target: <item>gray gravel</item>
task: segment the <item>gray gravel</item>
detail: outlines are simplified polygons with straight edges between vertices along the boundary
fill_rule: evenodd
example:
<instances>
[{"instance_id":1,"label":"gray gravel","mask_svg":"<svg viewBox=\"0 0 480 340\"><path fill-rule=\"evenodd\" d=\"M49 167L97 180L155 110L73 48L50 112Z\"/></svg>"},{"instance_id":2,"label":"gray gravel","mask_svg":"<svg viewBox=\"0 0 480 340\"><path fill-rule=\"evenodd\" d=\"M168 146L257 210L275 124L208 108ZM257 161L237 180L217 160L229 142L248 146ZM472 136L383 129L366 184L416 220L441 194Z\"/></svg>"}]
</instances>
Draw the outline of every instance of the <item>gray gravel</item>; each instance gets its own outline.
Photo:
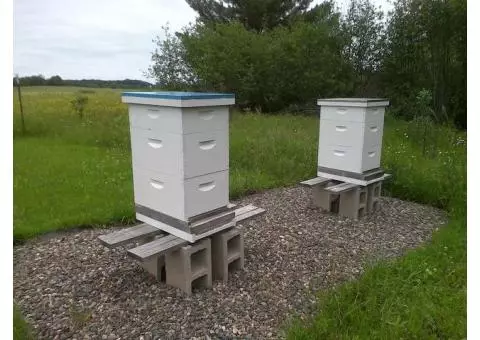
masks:
<instances>
[{"instance_id":1,"label":"gray gravel","mask_svg":"<svg viewBox=\"0 0 480 340\"><path fill-rule=\"evenodd\" d=\"M359 277L365 264L378 259L398 256L429 239L433 231L447 221L444 213L438 209L390 198L382 198L380 211L359 221L355 221L322 212L310 204L310 189L301 187L272 190L246 197L237 203L243 204L252 203L267 210L266 214L243 224L245 232L245 271L233 273L228 283L214 282L213 289L197 291L190 297L184 296L181 291L154 280L133 260L127 256L124 248L110 250L100 245L96 239L98 235L114 231L110 229L84 230L35 239L14 248L14 298L40 339L174 339L245 338L260 339L282 337L281 329L291 315L308 314L314 302L313 292Z\"/></svg>"}]
</instances>

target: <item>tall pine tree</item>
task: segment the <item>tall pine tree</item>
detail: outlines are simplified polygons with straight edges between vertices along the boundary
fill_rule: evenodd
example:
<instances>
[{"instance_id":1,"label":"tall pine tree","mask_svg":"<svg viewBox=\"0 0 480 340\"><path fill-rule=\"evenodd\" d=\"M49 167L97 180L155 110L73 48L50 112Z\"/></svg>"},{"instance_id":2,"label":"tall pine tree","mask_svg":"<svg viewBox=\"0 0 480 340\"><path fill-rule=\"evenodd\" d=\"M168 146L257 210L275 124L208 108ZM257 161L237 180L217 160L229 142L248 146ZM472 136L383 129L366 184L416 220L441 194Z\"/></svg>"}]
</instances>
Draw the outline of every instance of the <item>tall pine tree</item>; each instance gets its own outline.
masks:
<instances>
[{"instance_id":1,"label":"tall pine tree","mask_svg":"<svg viewBox=\"0 0 480 340\"><path fill-rule=\"evenodd\" d=\"M190 7L199 14L199 18L202 23L224 23L236 20L240 21L246 28L259 32L270 29L274 27L287 24L293 19L306 12L312 0L215 0L186 0Z\"/></svg>"}]
</instances>

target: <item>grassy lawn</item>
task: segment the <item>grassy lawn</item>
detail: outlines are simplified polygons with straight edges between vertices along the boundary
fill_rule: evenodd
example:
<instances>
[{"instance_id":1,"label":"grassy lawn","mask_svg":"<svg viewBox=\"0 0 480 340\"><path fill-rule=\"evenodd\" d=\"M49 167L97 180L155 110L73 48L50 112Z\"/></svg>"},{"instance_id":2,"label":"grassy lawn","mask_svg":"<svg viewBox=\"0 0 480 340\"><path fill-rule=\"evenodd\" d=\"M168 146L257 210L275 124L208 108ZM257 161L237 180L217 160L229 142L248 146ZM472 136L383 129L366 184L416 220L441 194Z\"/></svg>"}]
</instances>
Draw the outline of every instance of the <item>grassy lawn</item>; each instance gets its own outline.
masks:
<instances>
[{"instance_id":1,"label":"grassy lawn","mask_svg":"<svg viewBox=\"0 0 480 340\"><path fill-rule=\"evenodd\" d=\"M48 231L75 226L98 224L113 220L120 221L132 216L133 202L130 161L129 156L124 153L115 150L77 144L63 143L57 139L32 137L16 140L14 144L14 202L14 236L19 239L26 238Z\"/></svg>"},{"instance_id":2,"label":"grassy lawn","mask_svg":"<svg viewBox=\"0 0 480 340\"><path fill-rule=\"evenodd\" d=\"M13 338L16 340L30 340L34 339L34 338L30 330L29 326L25 321L22 316L19 310L15 305L13 308Z\"/></svg>"},{"instance_id":3,"label":"grassy lawn","mask_svg":"<svg viewBox=\"0 0 480 340\"><path fill-rule=\"evenodd\" d=\"M384 188L393 196L447 209L451 216L451 224L437 233L432 243L396 261L378 265L367 271L361 279L325 293L319 297L318 314L306 323L295 320L286 332L291 339L438 338L461 338L466 336L466 158L465 133L444 127L430 127L427 142L431 148L424 154L422 144L423 137L414 125L386 117L381 165L395 176ZM78 94L78 89L62 88L26 88L23 96L27 133L21 133L18 100L14 95L14 238L20 240L50 231L82 225L91 225L134 221L127 106L120 102L120 90L90 89L81 94L89 97L83 120L71 108L70 101ZM232 198L255 191L292 184L315 176L318 129L318 118L289 115L273 116L234 113L231 117L230 138L230 193Z\"/></svg>"}]
</instances>

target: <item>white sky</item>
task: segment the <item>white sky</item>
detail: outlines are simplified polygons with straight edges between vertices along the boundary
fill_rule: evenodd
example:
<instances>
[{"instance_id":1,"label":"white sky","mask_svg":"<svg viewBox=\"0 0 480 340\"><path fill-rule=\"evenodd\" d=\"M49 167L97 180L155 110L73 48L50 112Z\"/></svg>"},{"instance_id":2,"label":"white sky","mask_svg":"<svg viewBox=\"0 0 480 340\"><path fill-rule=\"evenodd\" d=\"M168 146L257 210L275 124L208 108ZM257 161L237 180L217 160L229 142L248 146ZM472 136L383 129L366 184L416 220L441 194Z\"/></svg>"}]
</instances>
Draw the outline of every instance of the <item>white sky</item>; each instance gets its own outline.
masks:
<instances>
[{"instance_id":1,"label":"white sky","mask_svg":"<svg viewBox=\"0 0 480 340\"><path fill-rule=\"evenodd\" d=\"M154 49L153 39L162 32L161 27L168 22L173 32L195 20L196 13L182 0L62 0L14 0L14 72L22 76L41 74L47 77L58 74L65 79L95 78L100 79L145 79L143 73L149 66L151 53ZM384 0L373 0L377 5L381 5L385 11L393 7ZM337 0L337 4L343 9L348 5L349 0ZM321 3L317 0L313 3Z\"/></svg>"}]
</instances>

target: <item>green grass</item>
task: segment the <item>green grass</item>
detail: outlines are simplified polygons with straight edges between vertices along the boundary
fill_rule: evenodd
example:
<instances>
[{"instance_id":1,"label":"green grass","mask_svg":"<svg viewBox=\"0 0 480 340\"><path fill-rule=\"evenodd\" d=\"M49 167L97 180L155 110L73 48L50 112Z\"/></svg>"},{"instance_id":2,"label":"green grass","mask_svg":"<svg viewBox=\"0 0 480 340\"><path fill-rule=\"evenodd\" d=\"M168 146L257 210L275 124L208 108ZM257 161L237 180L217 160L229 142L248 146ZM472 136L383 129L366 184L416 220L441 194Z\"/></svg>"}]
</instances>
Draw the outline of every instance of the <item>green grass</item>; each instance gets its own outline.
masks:
<instances>
[{"instance_id":1,"label":"green grass","mask_svg":"<svg viewBox=\"0 0 480 340\"><path fill-rule=\"evenodd\" d=\"M440 232L436 233L430 245L411 252L406 256L395 261L378 264L367 270L360 280L348 283L336 289L320 293L317 314L306 324L296 319L287 331L288 339L466 339L466 252L465 219L452 221L449 226Z\"/></svg>"},{"instance_id":2,"label":"green grass","mask_svg":"<svg viewBox=\"0 0 480 340\"><path fill-rule=\"evenodd\" d=\"M99 224L114 220L118 221L132 217L133 201L130 160L124 152L91 146L65 143L53 138L40 138L35 137L16 140L14 146L14 236L19 239L31 237L47 231L83 225Z\"/></svg>"},{"instance_id":3,"label":"green grass","mask_svg":"<svg viewBox=\"0 0 480 340\"><path fill-rule=\"evenodd\" d=\"M394 173L394 179L387 187L395 196L433 205L447 210L450 217L449 225L435 233L431 242L399 259L393 261L378 263L366 270L360 279L320 293L318 297L316 314L307 322L294 319L286 329L287 339L462 339L466 338L466 185L466 147L461 141L466 138L463 134L444 127L432 127L437 153L424 156L419 138L407 135L413 128L405 123L391 121L386 123L396 127L384 139L385 150L383 160L384 166Z\"/></svg>"},{"instance_id":4,"label":"green grass","mask_svg":"<svg viewBox=\"0 0 480 340\"><path fill-rule=\"evenodd\" d=\"M34 338L31 331L29 326L23 318L21 314L19 309L14 305L13 310L13 339L16 340L30 340L34 339Z\"/></svg>"},{"instance_id":5,"label":"green grass","mask_svg":"<svg viewBox=\"0 0 480 340\"><path fill-rule=\"evenodd\" d=\"M14 236L17 241L44 233L74 226L94 225L119 221L131 222L134 218L131 161L127 106L121 103L119 91L102 91L90 94L85 116L82 121L71 108L70 101L77 94L73 91L57 92L53 90L44 91L41 87L37 92L27 89L23 98L27 130L25 136L21 131L18 105L15 106L14 125ZM313 117L243 115L236 113L231 117L230 151L230 192L232 198L254 191L296 183L300 179L315 175L316 150L310 146L317 144L317 126Z\"/></svg>"},{"instance_id":6,"label":"green grass","mask_svg":"<svg viewBox=\"0 0 480 340\"><path fill-rule=\"evenodd\" d=\"M385 187L387 193L396 197L433 205L450 211L451 223L436 234L430 244L396 261L381 264L369 269L361 279L320 295L317 314L307 324L295 320L287 332L291 339L320 339L461 338L465 337L466 311L466 145L456 140L466 140L466 134L447 127L433 126L427 143L436 146L424 156L421 135L412 125L387 116L385 124L382 165L395 176ZM118 221L129 222L133 220L133 204L127 107L120 102L120 91L103 89L84 94L89 98L83 121L76 114L69 104L78 92L78 88L26 88L23 97L27 130L26 135L21 132L18 102L14 94L14 238L20 240L47 232L74 226L104 224ZM231 116L230 137L230 193L232 198L260 190L293 184L315 176L318 129L318 118L289 115L273 116L235 113Z\"/></svg>"}]
</instances>

